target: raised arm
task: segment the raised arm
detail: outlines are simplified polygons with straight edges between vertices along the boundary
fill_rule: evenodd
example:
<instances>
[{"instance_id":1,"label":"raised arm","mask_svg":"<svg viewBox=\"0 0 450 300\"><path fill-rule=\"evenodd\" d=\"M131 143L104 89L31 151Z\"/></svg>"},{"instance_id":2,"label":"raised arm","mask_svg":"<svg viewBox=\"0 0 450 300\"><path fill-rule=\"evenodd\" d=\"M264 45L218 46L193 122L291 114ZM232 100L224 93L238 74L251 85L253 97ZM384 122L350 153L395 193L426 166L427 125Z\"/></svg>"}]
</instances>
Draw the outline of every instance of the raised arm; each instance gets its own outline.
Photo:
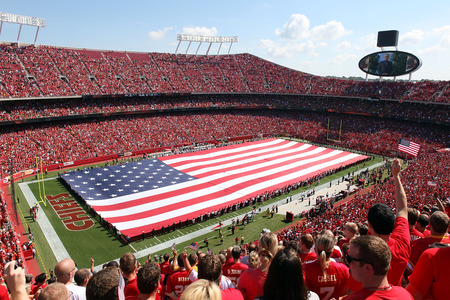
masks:
<instances>
[{"instance_id":1,"label":"raised arm","mask_svg":"<svg viewBox=\"0 0 450 300\"><path fill-rule=\"evenodd\" d=\"M401 164L400 164L399 160L395 159L392 164L392 173L394 181L395 187L395 197L396 205L397 217L403 217L407 219L407 200L406 195L401 182L400 177Z\"/></svg>"},{"instance_id":2,"label":"raised arm","mask_svg":"<svg viewBox=\"0 0 450 300\"><path fill-rule=\"evenodd\" d=\"M29 300L29 297L26 292L25 287L25 275L24 271L21 267L15 268L15 262L14 260L6 264L4 271L7 284L8 288L10 292L10 299L15 300Z\"/></svg>"}]
</instances>

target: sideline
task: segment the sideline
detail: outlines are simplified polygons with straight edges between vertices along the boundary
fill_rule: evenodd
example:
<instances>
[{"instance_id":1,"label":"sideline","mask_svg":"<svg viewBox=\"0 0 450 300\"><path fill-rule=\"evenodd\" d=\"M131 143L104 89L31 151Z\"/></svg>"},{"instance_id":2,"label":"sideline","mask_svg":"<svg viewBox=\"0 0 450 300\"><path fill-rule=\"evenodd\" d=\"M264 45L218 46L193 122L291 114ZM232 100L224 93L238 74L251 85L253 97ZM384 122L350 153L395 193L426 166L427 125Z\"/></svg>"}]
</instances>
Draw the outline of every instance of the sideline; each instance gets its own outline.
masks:
<instances>
[{"instance_id":1,"label":"sideline","mask_svg":"<svg viewBox=\"0 0 450 300\"><path fill-rule=\"evenodd\" d=\"M22 191L30 207L31 207L38 203L37 223L38 223L53 252L55 257L58 262L66 258L69 258L70 256L60 239L46 215L41 206L37 201L37 200L29 187L28 183L19 183L19 187Z\"/></svg>"}]
</instances>

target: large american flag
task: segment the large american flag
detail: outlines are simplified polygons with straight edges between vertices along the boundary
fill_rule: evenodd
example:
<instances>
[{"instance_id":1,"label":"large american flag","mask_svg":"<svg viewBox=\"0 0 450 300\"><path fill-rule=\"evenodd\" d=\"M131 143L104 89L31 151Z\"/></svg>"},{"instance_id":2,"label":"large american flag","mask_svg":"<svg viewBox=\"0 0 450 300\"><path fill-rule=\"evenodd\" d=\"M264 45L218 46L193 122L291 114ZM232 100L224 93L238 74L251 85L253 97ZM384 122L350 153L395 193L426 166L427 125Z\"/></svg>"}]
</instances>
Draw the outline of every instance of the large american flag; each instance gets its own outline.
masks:
<instances>
[{"instance_id":1,"label":"large american flag","mask_svg":"<svg viewBox=\"0 0 450 300\"><path fill-rule=\"evenodd\" d=\"M197 152L170 156L101 168L66 173L61 176L95 211L124 234L133 236L176 223L197 217L208 212L214 211L282 187L302 181L328 170L337 168L367 158L367 156L279 139L267 139L259 141L245 143Z\"/></svg>"},{"instance_id":2,"label":"large american flag","mask_svg":"<svg viewBox=\"0 0 450 300\"><path fill-rule=\"evenodd\" d=\"M401 139L399 142L398 149L399 151L404 152L411 155L416 157L417 156L420 149L420 144L415 143L405 139Z\"/></svg>"}]
</instances>

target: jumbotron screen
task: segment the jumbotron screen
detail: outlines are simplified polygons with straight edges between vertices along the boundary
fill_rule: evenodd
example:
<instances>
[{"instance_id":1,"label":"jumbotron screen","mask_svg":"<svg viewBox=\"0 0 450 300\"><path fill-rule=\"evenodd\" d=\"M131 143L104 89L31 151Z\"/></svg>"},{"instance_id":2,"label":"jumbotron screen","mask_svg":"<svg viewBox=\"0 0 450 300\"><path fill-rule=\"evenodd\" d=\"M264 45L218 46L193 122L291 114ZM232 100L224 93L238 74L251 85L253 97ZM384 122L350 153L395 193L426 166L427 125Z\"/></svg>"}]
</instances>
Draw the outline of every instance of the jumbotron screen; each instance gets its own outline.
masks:
<instances>
[{"instance_id":1,"label":"jumbotron screen","mask_svg":"<svg viewBox=\"0 0 450 300\"><path fill-rule=\"evenodd\" d=\"M414 72L420 68L421 64L421 60L416 56L410 53L401 51L382 51L380 52L372 53L362 58L359 62L359 68L364 72L371 75L382 76L398 76L403 75Z\"/></svg>"}]
</instances>

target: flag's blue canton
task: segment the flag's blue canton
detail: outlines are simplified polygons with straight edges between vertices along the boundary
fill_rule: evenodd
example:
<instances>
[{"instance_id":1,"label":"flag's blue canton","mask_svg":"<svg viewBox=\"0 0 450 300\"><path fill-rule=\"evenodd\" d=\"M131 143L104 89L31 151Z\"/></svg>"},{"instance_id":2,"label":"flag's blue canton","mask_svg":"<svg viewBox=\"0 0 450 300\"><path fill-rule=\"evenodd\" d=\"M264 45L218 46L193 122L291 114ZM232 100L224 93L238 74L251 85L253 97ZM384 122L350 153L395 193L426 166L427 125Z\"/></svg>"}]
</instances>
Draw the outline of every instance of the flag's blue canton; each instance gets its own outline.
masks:
<instances>
[{"instance_id":1,"label":"flag's blue canton","mask_svg":"<svg viewBox=\"0 0 450 300\"><path fill-rule=\"evenodd\" d=\"M157 159L149 160L110 166L101 168L89 169L73 172L66 173L62 175L64 179L80 196L87 200L99 200L118 197L163 187L188 181L195 180L196 178L179 171L169 166Z\"/></svg>"}]
</instances>

